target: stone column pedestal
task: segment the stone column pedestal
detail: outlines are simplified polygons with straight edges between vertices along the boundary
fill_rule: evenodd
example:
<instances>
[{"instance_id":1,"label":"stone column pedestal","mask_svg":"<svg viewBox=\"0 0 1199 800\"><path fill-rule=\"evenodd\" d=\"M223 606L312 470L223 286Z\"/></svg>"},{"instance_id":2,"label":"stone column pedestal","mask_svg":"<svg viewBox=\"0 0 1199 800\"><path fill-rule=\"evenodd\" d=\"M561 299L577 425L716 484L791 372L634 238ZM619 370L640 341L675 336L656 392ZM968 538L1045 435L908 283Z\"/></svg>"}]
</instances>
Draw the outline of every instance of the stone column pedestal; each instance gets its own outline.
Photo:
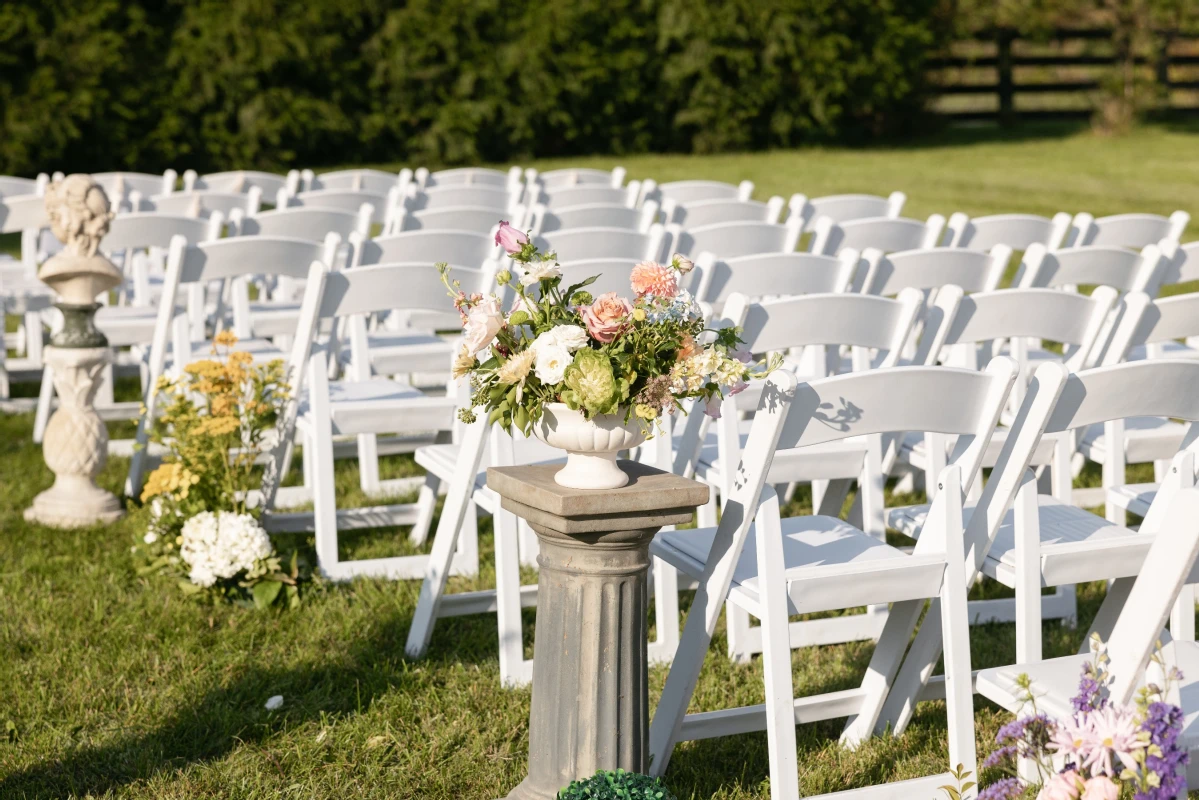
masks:
<instances>
[{"instance_id":1,"label":"stone column pedestal","mask_svg":"<svg viewBox=\"0 0 1199 800\"><path fill-rule=\"evenodd\" d=\"M540 539L538 605L535 640L528 777L507 796L509 800L553 800L561 788L601 769L646 772L648 739L647 630L649 543L660 527L690 522L694 508L707 502L708 486L627 460L619 464L631 477L627 486L610 490L578 490L560 486L552 479L560 464L489 468L488 485L501 496L502 507L527 520Z\"/></svg>"},{"instance_id":2,"label":"stone column pedestal","mask_svg":"<svg viewBox=\"0 0 1199 800\"><path fill-rule=\"evenodd\" d=\"M92 406L101 373L111 356L108 347L70 348L47 346L44 352L44 360L51 369L60 404L47 425L43 442L44 459L56 476L55 485L39 494L24 515L27 520L56 527L79 527L115 521L125 514L120 501L111 493L98 487L93 480L106 463L108 437L106 427Z\"/></svg>"}]
</instances>

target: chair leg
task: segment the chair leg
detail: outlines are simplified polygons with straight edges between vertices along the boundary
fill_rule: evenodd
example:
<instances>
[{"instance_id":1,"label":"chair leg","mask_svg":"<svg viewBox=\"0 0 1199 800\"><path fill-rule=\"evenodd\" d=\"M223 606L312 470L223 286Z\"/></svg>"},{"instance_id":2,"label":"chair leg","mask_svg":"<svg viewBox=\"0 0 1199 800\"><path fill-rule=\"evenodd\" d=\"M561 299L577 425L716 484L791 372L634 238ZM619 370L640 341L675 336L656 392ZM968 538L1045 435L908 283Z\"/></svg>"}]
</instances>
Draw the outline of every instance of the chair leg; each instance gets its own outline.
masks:
<instances>
[{"instance_id":1,"label":"chair leg","mask_svg":"<svg viewBox=\"0 0 1199 800\"><path fill-rule=\"evenodd\" d=\"M750 645L749 639L751 627L750 616L745 610L733 603L726 602L725 606L726 628L728 643L728 657L736 663L746 664L750 662L753 654L758 649Z\"/></svg>"},{"instance_id":2,"label":"chair leg","mask_svg":"<svg viewBox=\"0 0 1199 800\"><path fill-rule=\"evenodd\" d=\"M841 737L841 743L848 747L853 747L868 738L872 732L881 733L876 726L881 724L879 718L891 693L896 692L897 684L895 676L900 667L906 647L924 606L924 601L912 600L894 604L891 608L868 667L862 686L866 694L857 714L849 718ZM912 697L918 696L920 686L915 686Z\"/></svg>"},{"instance_id":3,"label":"chair leg","mask_svg":"<svg viewBox=\"0 0 1199 800\"><path fill-rule=\"evenodd\" d=\"M43 368L42 378L35 417L33 435L33 440L36 444L42 442L51 412L55 393L53 382L53 372L51 366L47 365Z\"/></svg>"},{"instance_id":4,"label":"chair leg","mask_svg":"<svg viewBox=\"0 0 1199 800\"><path fill-rule=\"evenodd\" d=\"M1131 591L1135 578L1129 577L1112 580L1109 584L1106 595L1079 649L1080 654L1090 653L1090 642L1092 635L1098 635L1102 641L1106 642L1110 637L1116 621Z\"/></svg>"},{"instance_id":5,"label":"chair leg","mask_svg":"<svg viewBox=\"0 0 1199 800\"><path fill-rule=\"evenodd\" d=\"M334 579L338 579L338 548L333 444L331 430L322 430L321 421L313 419L313 429L305 440L305 453L312 458L314 519L315 536L318 565L322 573Z\"/></svg>"},{"instance_id":6,"label":"chair leg","mask_svg":"<svg viewBox=\"0 0 1199 800\"><path fill-rule=\"evenodd\" d=\"M519 518L518 527L518 538L520 557L520 563L523 565L536 567L539 550L539 544L535 533L525 520Z\"/></svg>"},{"instance_id":7,"label":"chair leg","mask_svg":"<svg viewBox=\"0 0 1199 800\"><path fill-rule=\"evenodd\" d=\"M501 682L504 686L512 688L527 685L532 680L532 661L525 661L522 626L520 566L517 549L517 518L509 512L502 510L493 515L496 567L497 624L499 639L499 655Z\"/></svg>"},{"instance_id":8,"label":"chair leg","mask_svg":"<svg viewBox=\"0 0 1199 800\"><path fill-rule=\"evenodd\" d=\"M1170 617L1170 629L1171 635L1175 640L1191 642L1195 641L1195 611L1196 595L1194 585L1184 585L1181 590Z\"/></svg>"},{"instance_id":9,"label":"chair leg","mask_svg":"<svg viewBox=\"0 0 1199 800\"><path fill-rule=\"evenodd\" d=\"M704 505L697 508L697 527L703 528L714 527L718 524L718 517L717 508L718 498L716 488L712 486L708 502Z\"/></svg>"},{"instance_id":10,"label":"chair leg","mask_svg":"<svg viewBox=\"0 0 1199 800\"><path fill-rule=\"evenodd\" d=\"M647 650L649 662L653 664L669 663L673 659L679 644L678 574L674 567L655 557L652 563L652 571L655 614L656 640L649 643Z\"/></svg>"},{"instance_id":11,"label":"chair leg","mask_svg":"<svg viewBox=\"0 0 1199 800\"><path fill-rule=\"evenodd\" d=\"M360 488L369 496L378 495L381 489L379 472L377 438L375 434L360 434L357 438L357 446L360 477Z\"/></svg>"},{"instance_id":12,"label":"chair leg","mask_svg":"<svg viewBox=\"0 0 1199 800\"><path fill-rule=\"evenodd\" d=\"M409 534L409 542L416 546L422 546L426 541L431 527L436 505L437 493L441 482L439 478L431 472L427 472L424 483L419 491L417 502L418 517Z\"/></svg>"},{"instance_id":13,"label":"chair leg","mask_svg":"<svg viewBox=\"0 0 1199 800\"><path fill-rule=\"evenodd\" d=\"M474 576L478 574L478 508L472 501L466 510L459 531L457 543L452 559L452 574L462 576Z\"/></svg>"}]
</instances>

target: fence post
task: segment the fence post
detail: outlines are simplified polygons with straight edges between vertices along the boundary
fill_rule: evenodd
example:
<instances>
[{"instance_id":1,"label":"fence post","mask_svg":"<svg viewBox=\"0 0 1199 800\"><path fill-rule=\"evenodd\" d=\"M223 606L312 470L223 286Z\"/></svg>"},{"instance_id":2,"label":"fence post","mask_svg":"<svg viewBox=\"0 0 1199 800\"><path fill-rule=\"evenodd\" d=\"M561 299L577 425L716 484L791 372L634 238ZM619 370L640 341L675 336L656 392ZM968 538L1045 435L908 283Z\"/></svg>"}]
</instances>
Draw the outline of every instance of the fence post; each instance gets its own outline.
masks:
<instances>
[{"instance_id":1,"label":"fence post","mask_svg":"<svg viewBox=\"0 0 1199 800\"><path fill-rule=\"evenodd\" d=\"M1009 29L1001 29L996 32L997 55L997 71L998 75L997 88L999 104L999 117L1000 123L1005 125L1013 123L1015 118L1014 105L1014 87L1012 69L1012 42L1015 37L1014 32Z\"/></svg>"}]
</instances>

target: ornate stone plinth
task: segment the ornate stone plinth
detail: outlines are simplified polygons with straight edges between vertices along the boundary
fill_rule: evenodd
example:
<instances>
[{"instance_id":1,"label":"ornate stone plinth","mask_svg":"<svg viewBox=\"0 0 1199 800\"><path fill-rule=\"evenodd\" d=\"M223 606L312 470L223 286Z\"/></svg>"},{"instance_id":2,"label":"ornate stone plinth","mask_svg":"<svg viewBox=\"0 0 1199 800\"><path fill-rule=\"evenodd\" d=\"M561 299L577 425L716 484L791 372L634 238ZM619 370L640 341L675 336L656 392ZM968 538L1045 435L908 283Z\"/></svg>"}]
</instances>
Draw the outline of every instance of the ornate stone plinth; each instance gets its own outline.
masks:
<instances>
[{"instance_id":1,"label":"ornate stone plinth","mask_svg":"<svg viewBox=\"0 0 1199 800\"><path fill-rule=\"evenodd\" d=\"M53 372L53 378L60 405L48 422L43 441L44 460L56 476L55 485L37 496L25 515L27 520L57 527L78 527L114 521L123 516L122 505L115 496L97 486L93 480L106 463L108 435L104 424L92 406L101 371L108 362L111 353L107 347L85 348L65 348L50 346L44 349L44 359Z\"/></svg>"},{"instance_id":2,"label":"ornate stone plinth","mask_svg":"<svg viewBox=\"0 0 1199 800\"><path fill-rule=\"evenodd\" d=\"M551 800L571 781L592 776L599 768L646 772L648 736L647 639L649 543L660 527L690 522L694 508L707 502L709 489L703 484L631 462L620 462L631 481L621 488L603 491L570 489L557 484L553 477L560 465L489 468L488 485L502 497L502 507L527 520L539 538L540 549L528 777L507 796L509 800Z\"/></svg>"}]
</instances>

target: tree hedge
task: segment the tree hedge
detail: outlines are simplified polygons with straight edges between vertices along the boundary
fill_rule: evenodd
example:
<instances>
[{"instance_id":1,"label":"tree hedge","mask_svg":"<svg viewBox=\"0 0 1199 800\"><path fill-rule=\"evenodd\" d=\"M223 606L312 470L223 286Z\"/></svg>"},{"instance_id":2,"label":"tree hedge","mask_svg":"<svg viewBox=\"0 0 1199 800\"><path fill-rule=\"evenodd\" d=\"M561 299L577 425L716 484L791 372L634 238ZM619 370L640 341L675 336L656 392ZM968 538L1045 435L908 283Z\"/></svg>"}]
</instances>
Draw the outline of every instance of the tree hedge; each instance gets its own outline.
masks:
<instances>
[{"instance_id":1,"label":"tree hedge","mask_svg":"<svg viewBox=\"0 0 1199 800\"><path fill-rule=\"evenodd\" d=\"M299 165L404 161L440 165L546 156L654 151L707 152L793 146L805 142L863 140L900 131L920 118L926 95L923 60L950 35L943 0L338 0L8 0L0 6L0 173L28 174L43 170L284 168Z\"/></svg>"}]
</instances>

